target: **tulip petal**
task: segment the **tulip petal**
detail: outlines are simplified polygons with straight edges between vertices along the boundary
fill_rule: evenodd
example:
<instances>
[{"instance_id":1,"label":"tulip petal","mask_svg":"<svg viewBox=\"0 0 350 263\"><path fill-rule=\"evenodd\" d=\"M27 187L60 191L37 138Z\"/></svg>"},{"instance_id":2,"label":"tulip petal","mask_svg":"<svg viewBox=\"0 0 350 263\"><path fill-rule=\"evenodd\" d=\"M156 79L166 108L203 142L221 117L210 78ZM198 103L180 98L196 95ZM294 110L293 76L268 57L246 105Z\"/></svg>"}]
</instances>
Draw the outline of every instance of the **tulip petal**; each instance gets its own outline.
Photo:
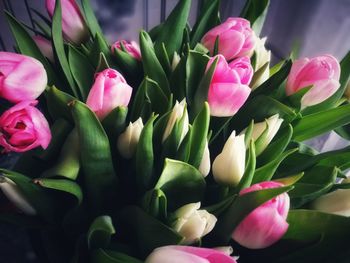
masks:
<instances>
[{"instance_id":1,"label":"tulip petal","mask_svg":"<svg viewBox=\"0 0 350 263\"><path fill-rule=\"evenodd\" d=\"M315 82L313 87L304 95L301 101L302 108L303 107L310 106L318 104L322 102L331 96L337 91L340 86L340 85L339 81L333 79L329 79L327 80L323 80L317 81Z\"/></svg>"}]
</instances>

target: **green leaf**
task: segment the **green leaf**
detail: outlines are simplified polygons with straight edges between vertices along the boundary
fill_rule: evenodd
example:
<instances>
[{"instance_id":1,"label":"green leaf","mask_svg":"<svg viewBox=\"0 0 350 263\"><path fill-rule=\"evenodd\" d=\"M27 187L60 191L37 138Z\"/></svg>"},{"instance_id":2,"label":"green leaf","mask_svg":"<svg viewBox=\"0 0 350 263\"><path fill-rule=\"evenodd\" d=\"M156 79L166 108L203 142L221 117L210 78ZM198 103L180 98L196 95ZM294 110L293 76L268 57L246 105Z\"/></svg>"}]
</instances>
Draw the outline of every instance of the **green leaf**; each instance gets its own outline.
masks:
<instances>
[{"instance_id":1,"label":"green leaf","mask_svg":"<svg viewBox=\"0 0 350 263\"><path fill-rule=\"evenodd\" d=\"M91 262L94 263L143 263L140 260L129 256L123 253L117 252L116 251L101 249L96 250L93 251L91 255Z\"/></svg>"},{"instance_id":2,"label":"green leaf","mask_svg":"<svg viewBox=\"0 0 350 263\"><path fill-rule=\"evenodd\" d=\"M91 35L95 36L97 34L95 33L99 33L101 35L103 35L103 33L99 25L96 17L94 12L92 8L89 0L81 0L82 6L87 24L91 33Z\"/></svg>"},{"instance_id":3,"label":"green leaf","mask_svg":"<svg viewBox=\"0 0 350 263\"><path fill-rule=\"evenodd\" d=\"M95 37L94 38L92 46L89 53L90 60L92 64L96 67L97 67L97 72L99 72L104 69L106 68L100 68L101 57L101 53L105 56L104 58L107 63L104 63L108 65L113 63L110 62L112 62L111 51L106 41L100 33L96 33Z\"/></svg>"},{"instance_id":4,"label":"green leaf","mask_svg":"<svg viewBox=\"0 0 350 263\"><path fill-rule=\"evenodd\" d=\"M115 48L113 53L115 58L116 63L120 68L124 74L122 75L126 75L129 78L126 78L132 80L135 79L139 79L142 74L142 65L140 61L136 59L128 53L122 50Z\"/></svg>"},{"instance_id":5,"label":"green leaf","mask_svg":"<svg viewBox=\"0 0 350 263\"><path fill-rule=\"evenodd\" d=\"M304 172L301 172L301 173L294 175L278 179L273 180L276 182L277 182L281 183L287 186L293 185L297 182L304 176Z\"/></svg>"},{"instance_id":6,"label":"green leaf","mask_svg":"<svg viewBox=\"0 0 350 263\"><path fill-rule=\"evenodd\" d=\"M243 189L247 188L248 187L252 184L253 179L255 176L256 163L255 146L253 140L251 140L248 152L247 165L246 163L245 171L238 185L235 189L235 192L238 193Z\"/></svg>"},{"instance_id":7,"label":"green leaf","mask_svg":"<svg viewBox=\"0 0 350 263\"><path fill-rule=\"evenodd\" d=\"M197 169L200 165L202 158L205 146L207 142L207 138L208 134L210 118L210 113L209 104L205 102L203 107L195 119L192 126L191 135L191 140L190 138L191 144L190 153L188 163L192 165Z\"/></svg>"},{"instance_id":8,"label":"green leaf","mask_svg":"<svg viewBox=\"0 0 350 263\"><path fill-rule=\"evenodd\" d=\"M112 149L114 149L116 145L118 136L123 132L126 126L126 120L128 111L128 107L119 106L109 113L102 121L102 125L108 136Z\"/></svg>"},{"instance_id":9,"label":"green leaf","mask_svg":"<svg viewBox=\"0 0 350 263\"><path fill-rule=\"evenodd\" d=\"M47 87L45 94L45 95L47 102L48 110L52 118L55 119L63 118L69 122L73 122L72 118L68 104L75 100L76 99L72 96L58 89L54 86L50 87Z\"/></svg>"},{"instance_id":10,"label":"green leaf","mask_svg":"<svg viewBox=\"0 0 350 263\"><path fill-rule=\"evenodd\" d=\"M293 153L297 151L299 149L291 149L276 157L275 159L268 163L263 166L256 169L253 181L254 184L260 182L267 181L271 180L277 169L283 160Z\"/></svg>"},{"instance_id":11,"label":"green leaf","mask_svg":"<svg viewBox=\"0 0 350 263\"><path fill-rule=\"evenodd\" d=\"M145 75L157 82L160 87L166 96L169 97L170 95L170 90L169 85L166 74L165 73L155 53L152 43L149 38L148 34L144 31L140 31L140 48L141 50L143 67Z\"/></svg>"},{"instance_id":12,"label":"green leaf","mask_svg":"<svg viewBox=\"0 0 350 263\"><path fill-rule=\"evenodd\" d=\"M195 24L191 32L191 40L190 44L192 48L194 48L204 35L207 32L212 28L218 24L219 20L219 13L220 1L216 0L212 0L214 1L206 1L203 6Z\"/></svg>"},{"instance_id":13,"label":"green leaf","mask_svg":"<svg viewBox=\"0 0 350 263\"><path fill-rule=\"evenodd\" d=\"M94 70L88 58L79 51L74 47L71 45L69 45L68 48L69 51L68 54L69 65L73 76L79 88L79 91L82 97L82 101L86 101L89 92L91 87L92 87L94 74Z\"/></svg>"},{"instance_id":14,"label":"green leaf","mask_svg":"<svg viewBox=\"0 0 350 263\"><path fill-rule=\"evenodd\" d=\"M52 20L52 38L53 44L59 63L72 92L72 95L77 98L81 98L81 94L78 91L74 82L74 80L71 72L65 51L64 45L64 41L62 35L62 19L61 0L57 0L55 5L55 9L54 14Z\"/></svg>"},{"instance_id":15,"label":"green leaf","mask_svg":"<svg viewBox=\"0 0 350 263\"><path fill-rule=\"evenodd\" d=\"M321 112L308 115L297 121L293 124L294 130L293 139L301 142L319 135L332 130L336 128L350 123L350 104L342 106L336 108L327 110Z\"/></svg>"},{"instance_id":16,"label":"green leaf","mask_svg":"<svg viewBox=\"0 0 350 263\"><path fill-rule=\"evenodd\" d=\"M95 218L90 227L87 233L87 240L88 246L90 249L97 248L105 248L109 246L111 238L112 235L116 233L110 216L100 216L96 218Z\"/></svg>"},{"instance_id":17,"label":"green leaf","mask_svg":"<svg viewBox=\"0 0 350 263\"><path fill-rule=\"evenodd\" d=\"M157 116L152 116L147 122L141 132L139 141L137 145L136 154L136 173L138 186L140 190L146 190L150 188L154 182L155 178L153 178L154 153L153 150L153 124Z\"/></svg>"},{"instance_id":18,"label":"green leaf","mask_svg":"<svg viewBox=\"0 0 350 263\"><path fill-rule=\"evenodd\" d=\"M142 201L142 207L146 213L147 212L150 215L161 220L165 220L167 217L167 199L163 191L159 189L152 189L145 194Z\"/></svg>"},{"instance_id":19,"label":"green leaf","mask_svg":"<svg viewBox=\"0 0 350 263\"><path fill-rule=\"evenodd\" d=\"M55 190L69 194L76 199L76 205L80 205L83 199L83 194L81 189L79 185L76 183L70 180L64 179L57 179L43 178L39 178L34 180L34 182L45 188Z\"/></svg>"},{"instance_id":20,"label":"green leaf","mask_svg":"<svg viewBox=\"0 0 350 263\"><path fill-rule=\"evenodd\" d=\"M120 236L125 238L135 250L140 252L142 258L146 257L149 254L156 248L163 246L170 245L175 245L180 243L183 238L177 233L173 230L145 212L140 208L136 206L128 206L122 210L120 214L117 219L120 230Z\"/></svg>"},{"instance_id":21,"label":"green leaf","mask_svg":"<svg viewBox=\"0 0 350 263\"><path fill-rule=\"evenodd\" d=\"M106 206L108 201L115 193L117 189L117 178L115 175L110 148L109 140L102 126L94 113L84 104L75 100L71 105L72 113L78 133L80 146L80 157L82 169L84 173L84 182L87 192L88 201L89 201L95 211L102 211Z\"/></svg>"},{"instance_id":22,"label":"green leaf","mask_svg":"<svg viewBox=\"0 0 350 263\"><path fill-rule=\"evenodd\" d=\"M276 188L266 189L250 192L243 195L237 197L235 200L228 208L219 218L214 230L207 236L212 239L213 245L220 244L226 244L231 238L232 234L234 230L244 218L256 208L263 204L269 200L279 195L292 189L294 186L288 186Z\"/></svg>"},{"instance_id":23,"label":"green leaf","mask_svg":"<svg viewBox=\"0 0 350 263\"><path fill-rule=\"evenodd\" d=\"M72 180L76 180L80 169L79 150L79 140L78 135L76 129L73 129L70 133L64 143L57 161L55 163L50 169L45 171L42 175L42 177L64 177Z\"/></svg>"},{"instance_id":24,"label":"green leaf","mask_svg":"<svg viewBox=\"0 0 350 263\"><path fill-rule=\"evenodd\" d=\"M56 81L56 76L52 67L40 50L30 35L25 29L20 22L19 22L9 13L5 11L5 15L7 20L9 24L14 37L16 41L17 46L20 52L24 55L30 56L40 61L43 65L48 75L48 81L49 85L53 85Z\"/></svg>"},{"instance_id":25,"label":"green leaf","mask_svg":"<svg viewBox=\"0 0 350 263\"><path fill-rule=\"evenodd\" d=\"M261 30L264 23L268 8L269 4L269 0L247 0L247 1L240 15L240 17L242 17L248 19L251 23L253 29L257 35L258 37L260 34Z\"/></svg>"},{"instance_id":26,"label":"green leaf","mask_svg":"<svg viewBox=\"0 0 350 263\"><path fill-rule=\"evenodd\" d=\"M166 48L167 53L171 60L175 51L179 51L182 42L183 32L186 26L189 13L191 5L191 0L180 0L163 24L160 31L157 36L155 43L155 49L158 55L161 51L162 47L162 43L164 43Z\"/></svg>"},{"instance_id":27,"label":"green leaf","mask_svg":"<svg viewBox=\"0 0 350 263\"><path fill-rule=\"evenodd\" d=\"M201 200L203 196L206 184L203 176L197 169L190 165L186 163L179 161L168 159L166 158L163 171L154 189L161 189L165 194L167 198L170 211L173 210L183 205L194 202L197 202ZM179 195L179 189L181 189L181 195Z\"/></svg>"}]
</instances>

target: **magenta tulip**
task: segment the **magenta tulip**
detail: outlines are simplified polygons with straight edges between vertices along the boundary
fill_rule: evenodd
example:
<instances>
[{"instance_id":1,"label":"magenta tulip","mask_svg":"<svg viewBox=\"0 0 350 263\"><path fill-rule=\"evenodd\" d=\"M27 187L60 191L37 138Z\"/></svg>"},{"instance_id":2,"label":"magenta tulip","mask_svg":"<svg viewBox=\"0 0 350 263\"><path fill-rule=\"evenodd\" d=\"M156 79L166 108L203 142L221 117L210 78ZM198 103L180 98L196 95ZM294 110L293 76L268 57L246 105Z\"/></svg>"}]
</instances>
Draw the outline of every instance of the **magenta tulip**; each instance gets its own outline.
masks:
<instances>
[{"instance_id":1,"label":"magenta tulip","mask_svg":"<svg viewBox=\"0 0 350 263\"><path fill-rule=\"evenodd\" d=\"M301 104L303 107L315 105L322 102L334 94L340 86L339 80L340 76L340 65L336 58L330 55L325 55L312 58L303 58L295 61L292 66L290 73L287 80L286 93L288 96L293 94L304 88L312 85L312 88L302 97Z\"/></svg>"},{"instance_id":2,"label":"magenta tulip","mask_svg":"<svg viewBox=\"0 0 350 263\"><path fill-rule=\"evenodd\" d=\"M221 251L213 249L193 247L187 246L177 246L166 246L155 249L146 259L145 263L206 263L236 263L235 259Z\"/></svg>"},{"instance_id":3,"label":"magenta tulip","mask_svg":"<svg viewBox=\"0 0 350 263\"><path fill-rule=\"evenodd\" d=\"M218 53L223 55L228 61L234 58L249 55L251 55L253 51L255 42L254 33L250 26L250 22L245 19L237 17L230 17L223 23L215 27L206 33L203 37L201 41L205 47L209 49L210 53L213 54L216 38L218 37L219 42L218 49Z\"/></svg>"},{"instance_id":4,"label":"magenta tulip","mask_svg":"<svg viewBox=\"0 0 350 263\"><path fill-rule=\"evenodd\" d=\"M115 49L122 50L122 46L124 47L126 52L133 57L138 60L141 60L141 54L140 49L138 44L134 41L129 42L125 40L115 42L112 46L112 53L114 53Z\"/></svg>"},{"instance_id":5,"label":"magenta tulip","mask_svg":"<svg viewBox=\"0 0 350 263\"><path fill-rule=\"evenodd\" d=\"M54 62L54 55L51 41L50 41L43 37L39 35L35 35L37 36L33 36L33 39L43 55L48 58L51 62Z\"/></svg>"},{"instance_id":6,"label":"magenta tulip","mask_svg":"<svg viewBox=\"0 0 350 263\"><path fill-rule=\"evenodd\" d=\"M289 197L287 193L284 193L268 201L252 211L248 216L244 218L242 222L237 226L232 235L232 238L242 246L252 249L261 249L269 246L280 240L287 230L289 225L286 221L287 216L289 211L290 201ZM264 189L283 187L283 184L271 181L267 181L265 182L259 183L252 186L241 191L240 195L248 194L247 193Z\"/></svg>"},{"instance_id":7,"label":"magenta tulip","mask_svg":"<svg viewBox=\"0 0 350 263\"><path fill-rule=\"evenodd\" d=\"M15 53L5 52L0 52L0 97L4 98L11 102L15 103L26 100L33 100L40 96L45 89L47 84L47 74L42 64L37 60L33 58Z\"/></svg>"},{"instance_id":8,"label":"magenta tulip","mask_svg":"<svg viewBox=\"0 0 350 263\"><path fill-rule=\"evenodd\" d=\"M89 31L83 16L80 11L80 9L75 0L61 0L62 20L62 29L65 39L70 42L77 44L77 45L87 41L89 37ZM46 7L47 11L51 17L53 17L55 8L55 0L46 0Z\"/></svg>"},{"instance_id":9,"label":"magenta tulip","mask_svg":"<svg viewBox=\"0 0 350 263\"><path fill-rule=\"evenodd\" d=\"M245 57L237 59L228 64L222 55L218 55L210 59L207 66L207 71L215 59L218 58L218 60L208 92L208 101L210 108L211 116L224 117L233 116L242 106L247 99L251 91L248 85L252 78L253 70L248 57Z\"/></svg>"},{"instance_id":10,"label":"magenta tulip","mask_svg":"<svg viewBox=\"0 0 350 263\"><path fill-rule=\"evenodd\" d=\"M6 152L14 151L15 152L24 152L40 146L45 149L47 148L51 140L51 134L49 125L43 114L38 109L34 107L38 102L36 101L24 101L17 104L2 114L0 118L0 145L3 146Z\"/></svg>"},{"instance_id":11,"label":"magenta tulip","mask_svg":"<svg viewBox=\"0 0 350 263\"><path fill-rule=\"evenodd\" d=\"M132 89L127 83L123 76L117 71L113 69L106 69L99 73L98 73L94 83L89 93L87 100L87 105L95 112L99 119L103 119L105 117L114 109L119 106L127 107L129 103L132 93Z\"/></svg>"}]
</instances>

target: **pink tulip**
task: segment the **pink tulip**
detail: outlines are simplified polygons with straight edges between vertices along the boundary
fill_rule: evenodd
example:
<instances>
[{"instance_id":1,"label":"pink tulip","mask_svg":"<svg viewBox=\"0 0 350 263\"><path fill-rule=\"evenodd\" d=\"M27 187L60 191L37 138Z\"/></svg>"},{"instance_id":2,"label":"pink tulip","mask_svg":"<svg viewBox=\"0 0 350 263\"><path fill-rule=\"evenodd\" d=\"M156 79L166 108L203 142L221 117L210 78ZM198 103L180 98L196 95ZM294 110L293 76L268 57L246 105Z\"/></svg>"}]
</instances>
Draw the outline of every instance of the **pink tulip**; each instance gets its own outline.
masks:
<instances>
[{"instance_id":1,"label":"pink tulip","mask_svg":"<svg viewBox=\"0 0 350 263\"><path fill-rule=\"evenodd\" d=\"M250 26L250 22L245 19L237 17L230 17L223 23L215 27L206 33L203 37L201 41L205 47L209 49L210 53L213 54L215 43L217 37L219 38L218 53L223 55L228 61L234 58L252 54L254 47L255 42L254 33Z\"/></svg>"},{"instance_id":2,"label":"pink tulip","mask_svg":"<svg viewBox=\"0 0 350 263\"><path fill-rule=\"evenodd\" d=\"M80 9L75 0L61 0L62 18L62 29L65 39L70 42L74 43L78 45L88 40L89 36L89 31L86 24L83 16L80 11ZM55 8L55 0L46 0L46 7L47 11L51 17L53 17Z\"/></svg>"},{"instance_id":3,"label":"pink tulip","mask_svg":"<svg viewBox=\"0 0 350 263\"><path fill-rule=\"evenodd\" d=\"M50 41L43 37L39 35L35 35L37 36L33 36L33 39L43 55L48 58L51 62L54 62L54 55L51 41Z\"/></svg>"},{"instance_id":4,"label":"pink tulip","mask_svg":"<svg viewBox=\"0 0 350 263\"><path fill-rule=\"evenodd\" d=\"M187 246L177 246L166 246L155 249L146 259L145 263L206 263L236 263L235 259L221 251L213 249L193 247Z\"/></svg>"},{"instance_id":5,"label":"pink tulip","mask_svg":"<svg viewBox=\"0 0 350 263\"><path fill-rule=\"evenodd\" d=\"M6 152L14 151L15 152L24 152L42 145L45 150L47 148L51 140L51 134L49 125L43 114L38 109L34 107L38 102L36 101L24 101L17 104L2 114L0 118L0 145L3 146Z\"/></svg>"},{"instance_id":6,"label":"pink tulip","mask_svg":"<svg viewBox=\"0 0 350 263\"><path fill-rule=\"evenodd\" d=\"M16 103L25 100L33 100L40 96L45 89L47 84L47 74L42 64L37 60L28 56L7 52L0 52L0 97L4 98L11 102Z\"/></svg>"},{"instance_id":7,"label":"pink tulip","mask_svg":"<svg viewBox=\"0 0 350 263\"><path fill-rule=\"evenodd\" d=\"M122 50L121 44L123 45L127 53L133 57L138 60L141 60L141 54L140 49L138 44L134 41L129 42L125 40L115 42L112 46L112 52L113 54L115 49Z\"/></svg>"},{"instance_id":8,"label":"pink tulip","mask_svg":"<svg viewBox=\"0 0 350 263\"><path fill-rule=\"evenodd\" d=\"M248 86L252 78L253 70L248 57L245 57L237 59L228 64L222 55L218 55L210 59L207 66L207 71L215 59L218 58L218 62L209 88L208 97L208 101L211 113L212 116L225 117L232 116L240 109L247 99L251 91L251 90Z\"/></svg>"},{"instance_id":9,"label":"pink tulip","mask_svg":"<svg viewBox=\"0 0 350 263\"><path fill-rule=\"evenodd\" d=\"M289 226L286 220L288 214L290 203L289 197L287 193L284 193L266 202L254 210L237 226L232 235L232 238L241 245L251 249L260 249L268 247L278 241L286 232ZM243 195L247 193L264 189L283 187L283 184L271 181L267 181L265 182L259 183L252 186L241 191L239 195Z\"/></svg>"},{"instance_id":10,"label":"pink tulip","mask_svg":"<svg viewBox=\"0 0 350 263\"><path fill-rule=\"evenodd\" d=\"M340 65L336 58L330 55L325 55L312 58L303 58L295 61L292 66L290 73L287 80L286 93L289 96L308 86L313 85L313 87L302 97L301 104L303 106L311 106L322 102L334 94L340 86L339 80L340 76Z\"/></svg>"},{"instance_id":11,"label":"pink tulip","mask_svg":"<svg viewBox=\"0 0 350 263\"><path fill-rule=\"evenodd\" d=\"M127 83L123 76L117 71L113 69L106 69L98 74L88 96L87 101L87 105L95 112L99 119L103 119L105 117L114 109L119 106L127 107L129 103L132 93L132 89Z\"/></svg>"}]
</instances>

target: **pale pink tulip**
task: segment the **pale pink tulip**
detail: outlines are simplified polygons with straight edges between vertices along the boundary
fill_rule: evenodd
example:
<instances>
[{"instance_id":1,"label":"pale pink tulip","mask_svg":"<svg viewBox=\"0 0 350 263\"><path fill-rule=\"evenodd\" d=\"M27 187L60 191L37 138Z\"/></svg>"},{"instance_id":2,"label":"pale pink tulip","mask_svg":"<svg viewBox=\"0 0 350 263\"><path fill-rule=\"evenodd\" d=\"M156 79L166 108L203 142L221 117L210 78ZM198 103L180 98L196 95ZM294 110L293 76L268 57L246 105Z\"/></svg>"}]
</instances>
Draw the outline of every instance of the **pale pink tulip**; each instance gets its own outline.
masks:
<instances>
[{"instance_id":1,"label":"pale pink tulip","mask_svg":"<svg viewBox=\"0 0 350 263\"><path fill-rule=\"evenodd\" d=\"M295 61L292 66L290 73L287 80L286 93L288 96L293 94L306 87L313 85L313 87L302 97L301 104L303 106L311 106L322 102L334 94L340 86L339 80L340 76L340 65L336 58L330 55L325 55L312 58L303 58Z\"/></svg>"},{"instance_id":2,"label":"pale pink tulip","mask_svg":"<svg viewBox=\"0 0 350 263\"><path fill-rule=\"evenodd\" d=\"M269 246L280 240L287 230L289 225L286 221L287 216L289 211L290 201L289 197L287 193L284 193L268 201L252 211L248 216L244 218L242 222L237 226L232 235L232 238L242 246L252 249L261 249ZM267 181L265 182L259 183L252 186L241 191L239 195L243 195L255 191L272 188L282 187L283 184L271 181Z\"/></svg>"},{"instance_id":3,"label":"pale pink tulip","mask_svg":"<svg viewBox=\"0 0 350 263\"><path fill-rule=\"evenodd\" d=\"M88 40L89 36L89 31L83 16L81 13L80 9L75 0L61 0L62 20L62 29L65 39L70 42L74 43L78 45ZM53 17L55 8L55 4L56 0L46 0L46 7L47 11L51 17Z\"/></svg>"},{"instance_id":4,"label":"pale pink tulip","mask_svg":"<svg viewBox=\"0 0 350 263\"><path fill-rule=\"evenodd\" d=\"M209 49L210 53L213 54L215 43L217 37L219 38L218 53L223 55L228 61L234 58L252 54L254 47L255 42L254 33L250 26L250 22L245 19L237 17L230 17L223 23L215 27L206 33L203 37L201 41L205 47Z\"/></svg>"},{"instance_id":5,"label":"pale pink tulip","mask_svg":"<svg viewBox=\"0 0 350 263\"><path fill-rule=\"evenodd\" d=\"M48 58L51 62L54 62L54 55L51 41L50 41L43 37L39 35L35 35L37 36L33 36L33 39L37 45L43 55Z\"/></svg>"},{"instance_id":6,"label":"pale pink tulip","mask_svg":"<svg viewBox=\"0 0 350 263\"><path fill-rule=\"evenodd\" d=\"M14 151L15 152L24 152L40 146L45 149L47 148L51 140L51 134L49 125L43 114L38 109L34 107L38 102L36 101L24 101L17 104L2 114L0 118L0 145L3 146L6 152Z\"/></svg>"},{"instance_id":7,"label":"pale pink tulip","mask_svg":"<svg viewBox=\"0 0 350 263\"><path fill-rule=\"evenodd\" d=\"M37 60L33 58L15 53L5 52L0 52L0 97L1 97L11 102L15 103L26 100L33 100L40 96L45 89L47 84L47 74L42 64Z\"/></svg>"},{"instance_id":8,"label":"pale pink tulip","mask_svg":"<svg viewBox=\"0 0 350 263\"><path fill-rule=\"evenodd\" d=\"M166 246L155 249L146 259L145 263L206 263L236 263L235 259L223 252L218 250L212 249L195 247L185 246L177 246Z\"/></svg>"},{"instance_id":9,"label":"pale pink tulip","mask_svg":"<svg viewBox=\"0 0 350 263\"><path fill-rule=\"evenodd\" d=\"M117 71L113 69L106 69L99 73L98 73L94 83L89 93L87 100L87 105L95 112L99 119L103 119L105 117L114 109L119 106L127 107L129 103L132 93L132 89L127 83L123 76Z\"/></svg>"},{"instance_id":10,"label":"pale pink tulip","mask_svg":"<svg viewBox=\"0 0 350 263\"><path fill-rule=\"evenodd\" d=\"M134 41L129 42L125 40L121 40L114 43L111 48L113 54L115 51L115 49L122 50L122 48L121 44L123 45L127 53L133 57L138 60L141 60L141 54L139 45Z\"/></svg>"},{"instance_id":11,"label":"pale pink tulip","mask_svg":"<svg viewBox=\"0 0 350 263\"><path fill-rule=\"evenodd\" d=\"M248 85L250 82L253 74L253 70L248 57L239 58L228 64L222 55L218 55L210 59L207 66L207 71L215 59L218 58L218 62L215 69L208 93L208 101L210 108L211 116L224 117L233 116L242 106L247 99L251 91Z\"/></svg>"}]
</instances>

